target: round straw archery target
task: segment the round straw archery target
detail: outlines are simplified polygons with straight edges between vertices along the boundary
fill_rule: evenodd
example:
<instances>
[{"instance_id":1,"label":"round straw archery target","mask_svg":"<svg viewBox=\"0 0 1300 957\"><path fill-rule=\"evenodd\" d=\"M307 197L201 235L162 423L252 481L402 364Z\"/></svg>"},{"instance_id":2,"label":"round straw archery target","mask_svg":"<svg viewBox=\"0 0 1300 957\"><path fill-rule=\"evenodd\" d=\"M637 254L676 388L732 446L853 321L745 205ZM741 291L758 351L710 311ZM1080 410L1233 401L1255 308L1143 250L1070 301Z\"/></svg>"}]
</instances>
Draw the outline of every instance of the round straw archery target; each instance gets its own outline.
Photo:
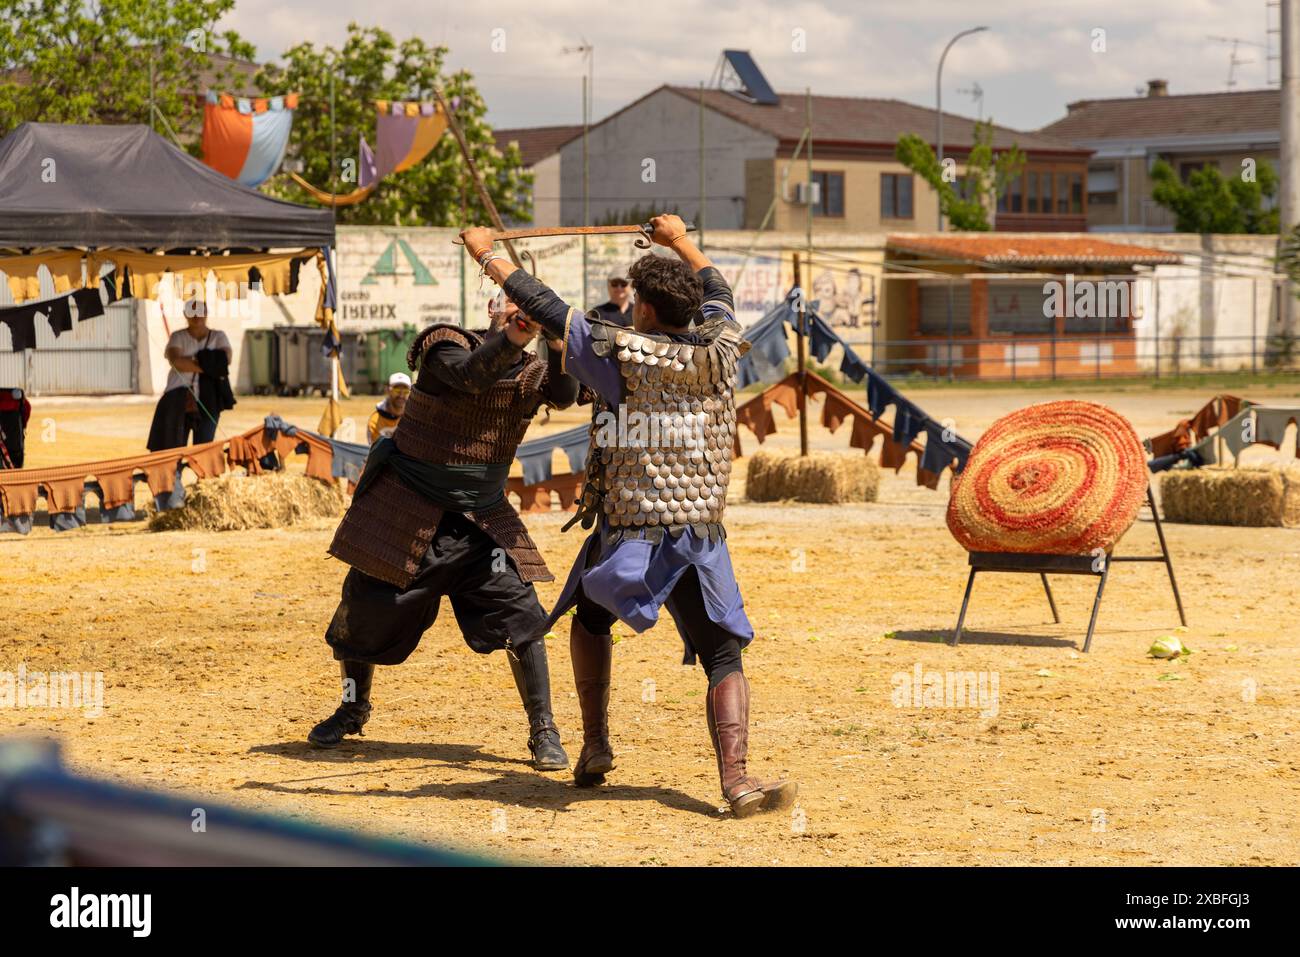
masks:
<instances>
[{"instance_id":1,"label":"round straw archery target","mask_svg":"<svg viewBox=\"0 0 1300 957\"><path fill-rule=\"evenodd\" d=\"M964 470L955 482L947 513L948 528L968 551L1085 555L1100 547L1108 552L1135 520L1146 495L1148 476L1143 448L1128 420L1102 405L1078 401L1063 401L1030 406L997 420L975 445Z\"/></svg>"}]
</instances>

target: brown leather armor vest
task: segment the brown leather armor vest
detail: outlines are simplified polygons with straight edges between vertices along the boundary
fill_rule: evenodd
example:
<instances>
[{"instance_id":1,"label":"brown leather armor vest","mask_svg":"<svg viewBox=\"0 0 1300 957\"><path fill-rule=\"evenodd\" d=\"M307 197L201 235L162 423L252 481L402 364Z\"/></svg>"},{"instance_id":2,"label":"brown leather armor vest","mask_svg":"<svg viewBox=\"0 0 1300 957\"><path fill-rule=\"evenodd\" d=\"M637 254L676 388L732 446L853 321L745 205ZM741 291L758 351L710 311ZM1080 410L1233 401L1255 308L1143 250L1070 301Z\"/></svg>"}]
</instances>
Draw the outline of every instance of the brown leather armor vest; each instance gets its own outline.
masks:
<instances>
[{"instance_id":1,"label":"brown leather armor vest","mask_svg":"<svg viewBox=\"0 0 1300 957\"><path fill-rule=\"evenodd\" d=\"M402 454L439 464L495 464L511 462L533 416L545 402L546 362L528 355L522 371L512 379L501 379L478 395L452 390L436 396L414 389L392 438ZM437 529L444 509L400 482L390 470L385 470L362 495L355 496L330 546L329 553L366 574L404 589L410 584ZM464 513L512 558L524 582L554 580L513 506L503 497L496 505ZM439 324L426 331L412 353L411 367L418 370L424 351L436 341L452 340L472 350L484 341L479 333Z\"/></svg>"},{"instance_id":2,"label":"brown leather armor vest","mask_svg":"<svg viewBox=\"0 0 1300 957\"><path fill-rule=\"evenodd\" d=\"M499 380L479 395L449 389L438 396L414 389L393 437L399 451L408 456L440 464L497 464L511 461L532 419L545 400L541 390L546 381L547 365L534 355L527 355L522 371L514 378ZM425 334L424 350L439 341L454 341L472 351L483 343L483 337L478 333L440 324Z\"/></svg>"}]
</instances>

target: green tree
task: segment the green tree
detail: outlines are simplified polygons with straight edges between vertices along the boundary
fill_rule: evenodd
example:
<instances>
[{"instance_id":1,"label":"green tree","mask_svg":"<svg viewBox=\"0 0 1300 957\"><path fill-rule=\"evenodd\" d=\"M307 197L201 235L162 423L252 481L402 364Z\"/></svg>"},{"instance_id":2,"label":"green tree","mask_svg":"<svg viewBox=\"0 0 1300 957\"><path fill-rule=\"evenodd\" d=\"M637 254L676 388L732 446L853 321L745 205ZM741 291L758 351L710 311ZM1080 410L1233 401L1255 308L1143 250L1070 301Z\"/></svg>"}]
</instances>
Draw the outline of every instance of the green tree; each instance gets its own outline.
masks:
<instances>
[{"instance_id":1,"label":"green tree","mask_svg":"<svg viewBox=\"0 0 1300 957\"><path fill-rule=\"evenodd\" d=\"M236 0L0 0L0 136L26 121L77 123L149 123L151 60L154 104L182 141L196 142L202 123L202 104L205 82L228 83L235 72L229 62L213 60L213 53L248 60L255 49L232 31L217 32L216 23L233 8Z\"/></svg>"},{"instance_id":2,"label":"green tree","mask_svg":"<svg viewBox=\"0 0 1300 957\"><path fill-rule=\"evenodd\" d=\"M1189 175L1186 183L1181 182L1172 166L1161 159L1151 167L1150 176L1153 182L1152 197L1156 203L1174 214L1178 231L1197 233L1276 233L1279 228L1279 214L1276 208L1266 209L1263 202L1276 196L1279 176L1265 159L1257 163L1254 176L1225 177L1216 166L1205 166Z\"/></svg>"},{"instance_id":3,"label":"green tree","mask_svg":"<svg viewBox=\"0 0 1300 957\"><path fill-rule=\"evenodd\" d=\"M992 119L975 123L973 141L960 184L948 176L931 146L919 134L907 133L899 138L895 152L896 158L930 185L939 196L940 209L953 229L961 231L988 231L991 227L988 214L1013 178L1019 176L1026 162L1025 154L1015 145L996 153L992 146L994 128Z\"/></svg>"},{"instance_id":4,"label":"green tree","mask_svg":"<svg viewBox=\"0 0 1300 957\"><path fill-rule=\"evenodd\" d=\"M351 24L341 49L302 43L285 52L282 66L268 65L258 73L257 84L265 96L300 92L288 153L303 163L302 178L318 188L343 193L356 188L357 182L343 180L345 159L356 169L361 135L375 148L376 100L430 101L435 84L441 87L459 123L492 201L504 219L531 221L527 198L531 175L524 173L518 147L498 150L485 118L486 106L467 71L441 75L447 47L431 47L417 37L398 42L385 29ZM406 172L390 175L360 204L336 208L339 223L448 226L472 223L489 224L455 139L448 130L427 158ZM266 183L265 190L298 202L315 203L285 175ZM334 143L336 179L331 183L331 137ZM334 123L330 117L330 82L333 73Z\"/></svg>"}]
</instances>

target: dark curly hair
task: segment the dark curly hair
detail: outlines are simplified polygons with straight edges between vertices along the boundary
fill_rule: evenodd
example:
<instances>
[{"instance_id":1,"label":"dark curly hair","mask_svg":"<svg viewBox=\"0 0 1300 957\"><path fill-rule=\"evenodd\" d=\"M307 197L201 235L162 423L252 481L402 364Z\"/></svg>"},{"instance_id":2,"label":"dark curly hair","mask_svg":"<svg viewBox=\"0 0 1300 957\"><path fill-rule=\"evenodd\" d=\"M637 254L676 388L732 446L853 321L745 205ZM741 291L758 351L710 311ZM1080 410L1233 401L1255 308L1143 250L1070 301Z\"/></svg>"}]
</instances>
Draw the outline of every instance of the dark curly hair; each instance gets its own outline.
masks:
<instances>
[{"instance_id":1,"label":"dark curly hair","mask_svg":"<svg viewBox=\"0 0 1300 957\"><path fill-rule=\"evenodd\" d=\"M686 328L698 314L703 300L703 283L683 261L648 253L632 265L628 273L637 299L652 306L659 321L673 327Z\"/></svg>"}]
</instances>

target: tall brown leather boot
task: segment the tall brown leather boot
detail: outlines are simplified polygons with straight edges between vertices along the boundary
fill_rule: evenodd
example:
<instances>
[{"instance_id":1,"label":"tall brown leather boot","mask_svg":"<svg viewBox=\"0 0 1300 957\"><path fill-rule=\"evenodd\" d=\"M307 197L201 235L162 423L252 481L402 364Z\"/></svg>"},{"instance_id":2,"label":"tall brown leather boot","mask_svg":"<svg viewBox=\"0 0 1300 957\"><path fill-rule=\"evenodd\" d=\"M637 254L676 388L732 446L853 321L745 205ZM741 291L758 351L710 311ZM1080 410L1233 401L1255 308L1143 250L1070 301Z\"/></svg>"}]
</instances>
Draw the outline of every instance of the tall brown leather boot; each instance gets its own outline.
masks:
<instances>
[{"instance_id":1,"label":"tall brown leather boot","mask_svg":"<svg viewBox=\"0 0 1300 957\"><path fill-rule=\"evenodd\" d=\"M608 709L612 656L612 638L611 634L593 635L574 616L570 632L570 653L583 724L583 747L574 768L575 786L588 787L603 783L605 774L614 769L613 756L608 727Z\"/></svg>"},{"instance_id":2,"label":"tall brown leather boot","mask_svg":"<svg viewBox=\"0 0 1300 957\"><path fill-rule=\"evenodd\" d=\"M714 687L709 689L706 700L706 716L718 764L722 791L736 817L743 818L765 810L781 810L792 806L798 791L797 783L781 781L765 784L747 773L749 706L749 683L742 672L731 672Z\"/></svg>"}]
</instances>

